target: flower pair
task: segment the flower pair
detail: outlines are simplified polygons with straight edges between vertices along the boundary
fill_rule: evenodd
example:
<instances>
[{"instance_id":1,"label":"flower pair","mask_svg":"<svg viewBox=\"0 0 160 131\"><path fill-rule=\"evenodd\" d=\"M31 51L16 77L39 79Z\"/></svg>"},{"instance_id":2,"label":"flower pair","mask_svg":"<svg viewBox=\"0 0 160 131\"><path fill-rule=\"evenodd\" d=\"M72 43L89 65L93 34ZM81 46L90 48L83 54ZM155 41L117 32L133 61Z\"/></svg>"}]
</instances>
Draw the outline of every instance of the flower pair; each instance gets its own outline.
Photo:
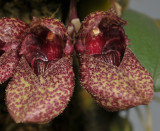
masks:
<instances>
[{"instance_id":1,"label":"flower pair","mask_svg":"<svg viewBox=\"0 0 160 131\"><path fill-rule=\"evenodd\" d=\"M17 123L22 122L28 122L43 123L49 121L60 114L66 107L69 100L72 95L74 86L74 73L72 67L72 63L73 45L70 37L67 32L66 28L58 21L52 18L35 19L31 22L30 26L19 20L11 18L3 18L0 22L0 31L3 32L0 36L1 42L0 48L2 53L0 61L1 62L0 77L2 82L12 76L14 76L7 86L6 95L6 102L9 111L12 117ZM128 40L125 34L123 27L126 23L126 22L117 16L111 10L108 12L95 12L86 17L82 24L80 29L76 36L76 41L75 48L79 61L79 74L82 85L93 97L101 106L110 111L115 111L130 108L142 104L148 104L151 100L153 96L153 82L150 73L142 66L128 47Z\"/></svg>"}]
</instances>

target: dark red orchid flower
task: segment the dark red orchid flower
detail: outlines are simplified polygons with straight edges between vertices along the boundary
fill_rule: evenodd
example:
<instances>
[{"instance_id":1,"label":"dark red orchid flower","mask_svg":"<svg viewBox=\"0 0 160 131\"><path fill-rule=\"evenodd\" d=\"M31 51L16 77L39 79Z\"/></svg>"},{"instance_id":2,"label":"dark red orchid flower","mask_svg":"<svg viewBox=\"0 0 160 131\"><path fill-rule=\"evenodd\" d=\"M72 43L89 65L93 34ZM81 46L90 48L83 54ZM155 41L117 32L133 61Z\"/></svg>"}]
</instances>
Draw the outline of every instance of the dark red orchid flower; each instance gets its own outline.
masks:
<instances>
[{"instance_id":1,"label":"dark red orchid flower","mask_svg":"<svg viewBox=\"0 0 160 131\"><path fill-rule=\"evenodd\" d=\"M77 37L76 50L78 54L80 65L80 80L83 86L93 97L99 104L109 111L114 111L121 110L136 106L142 104L148 104L152 100L153 94L153 82L152 78L150 74L140 63L132 52L128 47L128 40L126 36L123 27L127 23L120 18L111 10L107 12L100 11L102 12L95 12L86 17L82 24Z\"/></svg>"},{"instance_id":2,"label":"dark red orchid flower","mask_svg":"<svg viewBox=\"0 0 160 131\"><path fill-rule=\"evenodd\" d=\"M16 19L13 23L11 19L7 18L1 20L1 32L4 31L4 39L1 39L2 43L2 49L7 45L12 48L8 51L11 51L7 54L8 49L2 56L1 63L5 65L1 65L1 72L5 68L6 72L12 67L14 72L10 73L10 77L13 73L13 78L9 83L6 90L6 103L10 114L14 120L18 123L26 122L41 123L45 123L49 121L59 115L66 107L69 101L73 91L74 85L74 75L72 67L72 60L73 46L71 42L71 39L66 30L63 24L59 21L53 18L44 18L40 19L34 18L29 27L24 23ZM14 66L9 67L12 63ZM7 79L8 75L3 78ZM7 41L7 36L10 41ZM5 21L5 23L2 22Z\"/></svg>"}]
</instances>

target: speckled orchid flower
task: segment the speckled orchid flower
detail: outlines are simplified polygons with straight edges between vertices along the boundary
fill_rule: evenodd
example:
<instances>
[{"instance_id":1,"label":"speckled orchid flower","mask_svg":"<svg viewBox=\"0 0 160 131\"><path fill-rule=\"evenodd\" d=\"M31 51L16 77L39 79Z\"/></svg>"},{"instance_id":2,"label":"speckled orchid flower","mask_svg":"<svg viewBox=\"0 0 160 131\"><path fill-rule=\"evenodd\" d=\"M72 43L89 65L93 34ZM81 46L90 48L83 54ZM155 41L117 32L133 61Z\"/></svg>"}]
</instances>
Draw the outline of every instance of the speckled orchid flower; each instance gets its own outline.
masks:
<instances>
[{"instance_id":1,"label":"speckled orchid flower","mask_svg":"<svg viewBox=\"0 0 160 131\"><path fill-rule=\"evenodd\" d=\"M109 111L114 111L121 110L136 106L142 104L148 104L152 100L153 94L153 82L152 78L150 74L140 63L132 52L128 47L128 40L126 36L123 27L127 23L120 18L111 10L107 12L95 12L86 17L82 24L77 37L76 50L78 54L80 65L80 70L79 68L80 76L80 80L84 88L92 95L96 102Z\"/></svg>"},{"instance_id":2,"label":"speckled orchid flower","mask_svg":"<svg viewBox=\"0 0 160 131\"><path fill-rule=\"evenodd\" d=\"M27 24L17 19L13 18L4 18L0 19L0 83L2 83L12 76L16 66L17 66L20 56L19 57L18 50L19 48L24 36L25 36L25 31L28 26Z\"/></svg>"},{"instance_id":3,"label":"speckled orchid flower","mask_svg":"<svg viewBox=\"0 0 160 131\"><path fill-rule=\"evenodd\" d=\"M21 57L18 64L16 68L12 79L9 83L6 90L6 103L10 114L14 120L18 123L28 122L39 123L44 123L48 122L63 112L67 105L69 101L73 91L74 85L74 75L72 67L72 59L73 47L70 36L67 33L66 29L63 24L59 21L53 18L44 18L40 19L34 18L31 23L29 28L25 30L26 34L23 39L19 52Z\"/></svg>"}]
</instances>

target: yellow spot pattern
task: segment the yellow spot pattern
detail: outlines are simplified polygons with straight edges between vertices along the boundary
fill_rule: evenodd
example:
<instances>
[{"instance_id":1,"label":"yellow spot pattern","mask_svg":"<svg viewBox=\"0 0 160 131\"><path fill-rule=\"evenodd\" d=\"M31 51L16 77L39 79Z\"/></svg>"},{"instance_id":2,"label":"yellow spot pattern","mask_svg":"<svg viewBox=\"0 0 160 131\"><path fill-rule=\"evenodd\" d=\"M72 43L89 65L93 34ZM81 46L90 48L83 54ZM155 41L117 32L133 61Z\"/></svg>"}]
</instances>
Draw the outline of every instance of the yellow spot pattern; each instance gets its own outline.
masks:
<instances>
[{"instance_id":1,"label":"yellow spot pattern","mask_svg":"<svg viewBox=\"0 0 160 131\"><path fill-rule=\"evenodd\" d=\"M36 76L26 61L24 57L22 57L12 80L9 84L6 91L6 98L8 109L12 117L17 123L24 122L29 122L42 123L50 121L52 119L61 113L65 108L72 94L74 86L74 76L72 66L70 61L72 61L72 58L68 56L69 57L64 57L55 63L52 63L52 66L42 75Z\"/></svg>"},{"instance_id":2,"label":"yellow spot pattern","mask_svg":"<svg viewBox=\"0 0 160 131\"><path fill-rule=\"evenodd\" d=\"M118 67L106 63L106 62L92 56L86 55L85 54L81 56L80 57L81 66L80 68L81 78L81 82L82 84L87 90L95 99L99 104L103 106L106 110L113 111L121 110L132 107L142 104L147 104L152 100L153 94L153 83L152 78L149 72L143 67L141 65L131 51L127 48L125 52L125 54L120 66Z\"/></svg>"}]
</instances>

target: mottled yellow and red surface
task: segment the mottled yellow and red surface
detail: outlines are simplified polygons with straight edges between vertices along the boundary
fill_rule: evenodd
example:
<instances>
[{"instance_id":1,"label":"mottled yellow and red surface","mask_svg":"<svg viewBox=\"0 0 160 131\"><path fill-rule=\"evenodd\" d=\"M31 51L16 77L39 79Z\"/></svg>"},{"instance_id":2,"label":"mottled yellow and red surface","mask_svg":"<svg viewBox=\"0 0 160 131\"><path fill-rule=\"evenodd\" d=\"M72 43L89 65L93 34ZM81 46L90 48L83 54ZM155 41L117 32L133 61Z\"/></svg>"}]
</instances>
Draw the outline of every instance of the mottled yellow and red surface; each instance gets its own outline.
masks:
<instances>
[{"instance_id":1,"label":"mottled yellow and red surface","mask_svg":"<svg viewBox=\"0 0 160 131\"><path fill-rule=\"evenodd\" d=\"M15 69L18 63L19 59L19 57L16 50L10 50L8 51L3 54L2 55L0 58L0 83L2 83L10 77L12 76Z\"/></svg>"},{"instance_id":2,"label":"mottled yellow and red surface","mask_svg":"<svg viewBox=\"0 0 160 131\"><path fill-rule=\"evenodd\" d=\"M63 112L67 105L72 95L74 86L74 74L72 64L73 59L71 55L72 55L73 51L73 47L70 36L69 36L65 27L60 21L53 18L42 18L40 19L36 18L31 22L30 26L14 18L5 18L0 20L0 34L0 38L3 43L0 43L3 47L2 49L6 48L5 53L3 53L0 59L0 66L1 80L4 81L9 77L13 77L9 83L6 90L6 103L9 112L13 119L18 123L30 122L33 123L44 123L48 122ZM62 53L61 57L53 60L50 60L43 50L41 48L46 46L46 43L46 39L48 32L53 36L60 38L60 40L58 44L62 44ZM36 60L40 60L43 62L38 65L32 66ZM25 40L30 34L34 37L26 42ZM34 71L35 69L40 70L44 70L37 75ZM32 57L28 60L27 59L30 53ZM40 58L46 55L46 59ZM7 47L12 48L9 51ZM44 51L48 51L46 47ZM42 51L43 56L40 55Z\"/></svg>"},{"instance_id":3,"label":"mottled yellow and red surface","mask_svg":"<svg viewBox=\"0 0 160 131\"><path fill-rule=\"evenodd\" d=\"M0 21L0 51L4 51L5 52L1 55L0 56L0 83L2 83L8 79L8 78L12 76L16 66L17 66L19 59L19 58L18 54L17 49L23 39L23 38L25 34L25 29L27 29L28 25L25 23L15 18L1 18Z\"/></svg>"},{"instance_id":4,"label":"mottled yellow and red surface","mask_svg":"<svg viewBox=\"0 0 160 131\"><path fill-rule=\"evenodd\" d=\"M129 42L124 30L123 27L127 22L120 18L111 10L107 12L100 11L92 13L84 19L79 32L77 35L77 39L76 48L78 54L80 66L79 72L82 85L92 96L96 101L96 102L109 111L116 111L125 109L139 105L143 104L147 104L152 101L154 91L153 86L153 82L151 74L143 67L132 52L128 47Z\"/></svg>"},{"instance_id":5,"label":"mottled yellow and red surface","mask_svg":"<svg viewBox=\"0 0 160 131\"><path fill-rule=\"evenodd\" d=\"M7 46L9 43L12 47L11 43L17 42L21 41L24 36L25 32L25 29L29 28L28 27L28 25L24 22L16 18L4 18L6 17L0 19L0 40L7 43L6 44L5 46Z\"/></svg>"},{"instance_id":6,"label":"mottled yellow and red surface","mask_svg":"<svg viewBox=\"0 0 160 131\"><path fill-rule=\"evenodd\" d=\"M72 95L73 90L74 86L74 76L72 66L72 58L68 56L69 57L64 57L59 60L55 63L50 62L50 68L48 68L44 74L37 76L36 76L31 68L26 61L24 57L22 57L17 67L11 82L9 84L6 91L6 104L8 105L8 109L12 117L17 123L24 122L29 122L44 123L49 121L53 118L54 118L61 113L66 107L69 100Z\"/></svg>"},{"instance_id":7,"label":"mottled yellow and red surface","mask_svg":"<svg viewBox=\"0 0 160 131\"><path fill-rule=\"evenodd\" d=\"M130 50L130 49L127 48L125 54L125 55L119 67L109 64L106 63L106 62L92 56L86 55L81 55L80 58L80 64L81 62L80 71L80 80L83 86L95 99L95 100L107 110L110 111L114 111L126 109L132 107L143 104L147 104L152 100L153 94L153 83L152 78L149 72L143 67L141 65Z\"/></svg>"}]
</instances>

